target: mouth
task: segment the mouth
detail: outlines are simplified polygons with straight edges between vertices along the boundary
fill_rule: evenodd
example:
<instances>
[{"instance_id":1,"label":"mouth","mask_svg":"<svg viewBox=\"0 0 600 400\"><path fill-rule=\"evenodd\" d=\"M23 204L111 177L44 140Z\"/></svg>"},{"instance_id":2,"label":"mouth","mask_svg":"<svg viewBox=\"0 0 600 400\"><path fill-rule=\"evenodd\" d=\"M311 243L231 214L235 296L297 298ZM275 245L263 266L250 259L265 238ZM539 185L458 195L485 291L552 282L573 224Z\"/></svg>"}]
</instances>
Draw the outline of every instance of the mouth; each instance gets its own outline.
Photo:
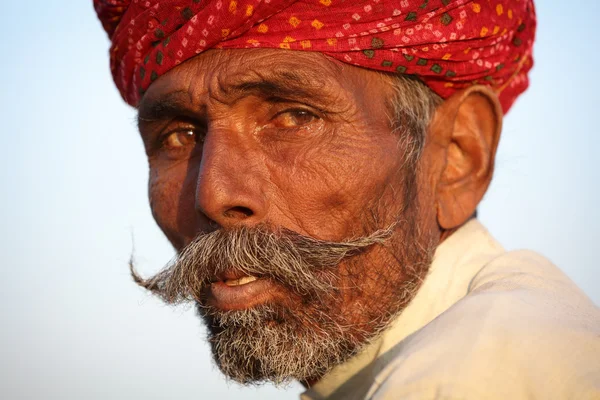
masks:
<instances>
[{"instance_id":1,"label":"mouth","mask_svg":"<svg viewBox=\"0 0 600 400\"><path fill-rule=\"evenodd\" d=\"M273 298L275 286L274 282L266 277L260 277L236 274L234 273L227 273L220 276L207 287L207 305L222 311L243 310L268 302Z\"/></svg>"}]
</instances>

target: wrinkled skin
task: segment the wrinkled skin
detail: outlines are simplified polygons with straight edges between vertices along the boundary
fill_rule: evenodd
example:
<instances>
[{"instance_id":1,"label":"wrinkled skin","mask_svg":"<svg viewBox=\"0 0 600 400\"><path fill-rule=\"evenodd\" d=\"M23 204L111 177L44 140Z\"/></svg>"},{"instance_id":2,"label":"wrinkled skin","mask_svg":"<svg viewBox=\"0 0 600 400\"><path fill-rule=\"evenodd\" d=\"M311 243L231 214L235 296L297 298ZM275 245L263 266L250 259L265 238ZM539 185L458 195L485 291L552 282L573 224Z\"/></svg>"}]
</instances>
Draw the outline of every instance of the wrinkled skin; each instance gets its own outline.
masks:
<instances>
[{"instance_id":1,"label":"wrinkled skin","mask_svg":"<svg viewBox=\"0 0 600 400\"><path fill-rule=\"evenodd\" d=\"M200 55L175 68L152 84L139 105L139 124L150 166L149 197L155 219L174 247L180 250L201 232L267 223L323 240L340 241L366 234L409 217L411 234L404 232L393 239L392 248L408 248L407 238L422 248L433 248L472 215L491 179L494 156L500 131L501 115L495 95L485 88L477 87L459 93L440 106L430 127L426 146L416 171L408 168L400 133L392 132L386 100L394 96L389 81L377 73L331 61L321 54L265 50L213 50ZM381 278L402 281L402 266L393 267L395 256L390 250L376 249L362 255L359 262L352 263L352 272L343 262L339 268L343 283L335 310L356 325L368 324L374 313L384 313L375 304L385 306L388 295L381 284ZM267 302L285 304L292 312L304 306L282 287L275 287L246 304L251 307Z\"/></svg>"},{"instance_id":2,"label":"wrinkled skin","mask_svg":"<svg viewBox=\"0 0 600 400\"><path fill-rule=\"evenodd\" d=\"M184 117L140 124L150 163L150 197L155 218L176 248L180 248L192 239L199 230L211 230L210 219L223 227L267 221L314 237L335 240L363 233L356 217L377 201L392 202L393 184L403 180L402 149L397 149L398 137L391 134L384 99L393 92L371 72L335 63L315 54L294 54L296 58L281 57L280 51L258 51L244 53L237 51L217 51L204 54L180 66L152 85L140 107L140 118L145 119L145 110L167 95L179 108ZM289 70L301 80L295 84L310 92L311 98L298 97L267 100L250 92L236 92L233 87L263 79L274 79L285 88L290 88ZM206 131L202 146L157 150L153 147L164 133L172 130L199 129ZM282 114L287 109L302 109L319 116L312 121L306 116L294 125L295 113Z\"/></svg>"}]
</instances>

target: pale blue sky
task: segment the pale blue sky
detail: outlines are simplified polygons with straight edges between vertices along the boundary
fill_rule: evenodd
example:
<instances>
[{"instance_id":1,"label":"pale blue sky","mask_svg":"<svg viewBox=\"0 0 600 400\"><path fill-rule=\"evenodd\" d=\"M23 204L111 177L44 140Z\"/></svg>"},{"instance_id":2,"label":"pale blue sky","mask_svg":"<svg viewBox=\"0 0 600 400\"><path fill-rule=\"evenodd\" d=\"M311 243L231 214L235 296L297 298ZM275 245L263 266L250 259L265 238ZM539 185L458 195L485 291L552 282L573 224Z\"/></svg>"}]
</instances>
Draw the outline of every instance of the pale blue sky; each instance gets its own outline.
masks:
<instances>
[{"instance_id":1,"label":"pale blue sky","mask_svg":"<svg viewBox=\"0 0 600 400\"><path fill-rule=\"evenodd\" d=\"M174 254L151 218L146 197L147 168L144 153L136 131L133 111L120 100L109 75L106 37L95 17L90 1L39 1L19 2L2 0L0 63L3 156L0 180L4 189L0 198L2 278L6 288L0 292L0 399L199 399L203 398L294 399L301 390L297 384L284 393L268 386L257 390L228 385L212 365L201 325L190 309L172 309L143 293L130 281L127 266L134 234L137 258L144 273L155 271ZM600 163L596 154L600 149L598 122L600 51L598 20L600 3L590 0L574 2L538 2L539 27L531 89L518 101L507 118L497 160L496 177L480 209L480 218L507 249L528 248L541 252L562 268L596 303L600 303L600 274L595 250L600 236Z\"/></svg>"}]
</instances>

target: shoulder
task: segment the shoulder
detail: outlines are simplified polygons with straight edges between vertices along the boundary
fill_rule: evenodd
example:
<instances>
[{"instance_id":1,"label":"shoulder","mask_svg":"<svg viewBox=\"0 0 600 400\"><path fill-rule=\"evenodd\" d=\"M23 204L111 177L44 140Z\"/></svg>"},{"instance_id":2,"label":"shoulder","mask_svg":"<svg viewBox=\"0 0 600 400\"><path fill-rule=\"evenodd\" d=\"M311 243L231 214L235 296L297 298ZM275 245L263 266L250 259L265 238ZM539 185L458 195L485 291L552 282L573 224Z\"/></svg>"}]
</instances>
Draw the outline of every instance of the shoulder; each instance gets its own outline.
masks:
<instances>
[{"instance_id":1,"label":"shoulder","mask_svg":"<svg viewBox=\"0 0 600 400\"><path fill-rule=\"evenodd\" d=\"M475 399L533 398L556 399L577 398L585 399L600 398L600 311L561 271L546 259L530 251L504 253L484 266L471 281L468 294L433 321L401 342L388 356L389 361L377 376L368 397L374 399L402 398L437 399Z\"/></svg>"}]
</instances>

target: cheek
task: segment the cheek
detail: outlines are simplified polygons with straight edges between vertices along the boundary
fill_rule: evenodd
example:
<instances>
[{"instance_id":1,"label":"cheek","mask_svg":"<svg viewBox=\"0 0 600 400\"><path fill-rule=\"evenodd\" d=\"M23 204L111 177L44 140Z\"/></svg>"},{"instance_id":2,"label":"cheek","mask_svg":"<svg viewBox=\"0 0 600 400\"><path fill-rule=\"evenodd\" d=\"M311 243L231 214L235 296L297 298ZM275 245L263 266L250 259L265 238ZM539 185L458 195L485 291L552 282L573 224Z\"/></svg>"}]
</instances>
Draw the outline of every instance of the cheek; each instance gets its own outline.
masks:
<instances>
[{"instance_id":1,"label":"cheek","mask_svg":"<svg viewBox=\"0 0 600 400\"><path fill-rule=\"evenodd\" d=\"M285 202L284 206L305 233L322 239L337 240L366 233L365 216L375 208L380 199L398 177L398 172L401 168L399 160L393 150L397 149L395 137L374 142L372 138L364 136L362 141L355 138L341 143L333 139L309 146L306 151L298 151L279 159L270 166L271 180L277 187L281 201Z\"/></svg>"},{"instance_id":2,"label":"cheek","mask_svg":"<svg viewBox=\"0 0 600 400\"><path fill-rule=\"evenodd\" d=\"M167 167L150 163L149 190L149 200L153 216L157 223L174 247L181 248L194 237L197 231L197 224L194 206L194 196L195 180L192 176L194 172L189 170L184 164Z\"/></svg>"}]
</instances>

